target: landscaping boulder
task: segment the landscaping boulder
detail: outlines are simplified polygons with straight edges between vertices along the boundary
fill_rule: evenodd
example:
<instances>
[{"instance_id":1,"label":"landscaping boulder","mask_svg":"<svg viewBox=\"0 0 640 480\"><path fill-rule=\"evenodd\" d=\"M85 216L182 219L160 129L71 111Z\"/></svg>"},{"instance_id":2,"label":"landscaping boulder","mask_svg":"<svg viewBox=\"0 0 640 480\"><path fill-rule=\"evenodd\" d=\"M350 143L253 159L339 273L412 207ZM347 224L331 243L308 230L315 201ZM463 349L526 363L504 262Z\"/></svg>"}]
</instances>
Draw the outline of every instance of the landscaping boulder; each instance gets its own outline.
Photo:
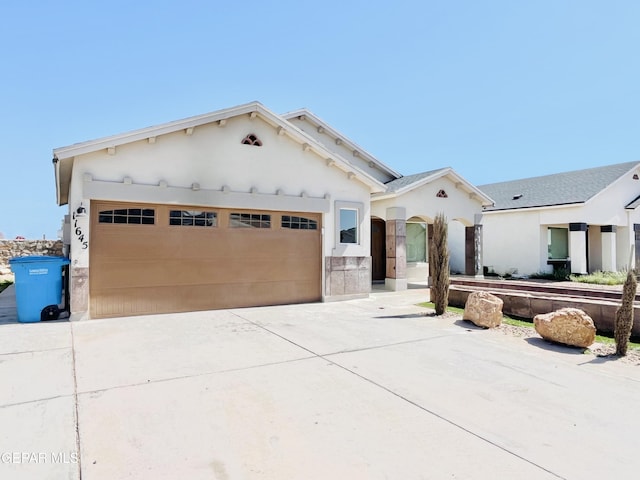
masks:
<instances>
[{"instance_id":1,"label":"landscaping boulder","mask_svg":"<svg viewBox=\"0 0 640 480\"><path fill-rule=\"evenodd\" d=\"M492 328L500 325L503 317L502 313L503 301L496 296L484 291L477 291L469 294L464 309L463 319L473 322L475 325L487 328Z\"/></svg>"},{"instance_id":2,"label":"landscaping boulder","mask_svg":"<svg viewBox=\"0 0 640 480\"><path fill-rule=\"evenodd\" d=\"M550 313L536 315L534 318L535 329L540 336L546 340L573 346L586 348L594 343L596 331L592 318L583 311L576 308L563 308Z\"/></svg>"}]
</instances>

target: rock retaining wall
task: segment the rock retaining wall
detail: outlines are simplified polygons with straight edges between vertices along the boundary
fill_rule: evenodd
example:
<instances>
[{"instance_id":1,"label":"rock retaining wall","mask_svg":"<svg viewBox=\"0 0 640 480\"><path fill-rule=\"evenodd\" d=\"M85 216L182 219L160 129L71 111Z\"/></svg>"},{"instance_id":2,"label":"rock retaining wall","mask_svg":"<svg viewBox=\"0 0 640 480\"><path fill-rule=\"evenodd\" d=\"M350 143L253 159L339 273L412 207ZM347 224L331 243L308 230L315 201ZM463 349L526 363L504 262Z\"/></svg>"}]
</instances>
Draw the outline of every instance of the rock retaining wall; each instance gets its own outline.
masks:
<instances>
[{"instance_id":1,"label":"rock retaining wall","mask_svg":"<svg viewBox=\"0 0 640 480\"><path fill-rule=\"evenodd\" d=\"M539 292L520 292L497 289L491 289L492 294L503 300L503 314L532 320L537 314L544 314L568 307L577 308L583 311L592 318L598 333L612 334L614 330L615 313L620 304L611 300L549 295L545 295ZM449 305L464 308L468 297L471 293L482 289L459 285L451 285L449 291ZM634 323L632 333L632 339L640 339L640 305L634 305Z\"/></svg>"},{"instance_id":2,"label":"rock retaining wall","mask_svg":"<svg viewBox=\"0 0 640 480\"><path fill-rule=\"evenodd\" d=\"M33 255L63 256L63 244L61 240L0 240L0 274L9 269L9 259L15 257L21 257Z\"/></svg>"}]
</instances>

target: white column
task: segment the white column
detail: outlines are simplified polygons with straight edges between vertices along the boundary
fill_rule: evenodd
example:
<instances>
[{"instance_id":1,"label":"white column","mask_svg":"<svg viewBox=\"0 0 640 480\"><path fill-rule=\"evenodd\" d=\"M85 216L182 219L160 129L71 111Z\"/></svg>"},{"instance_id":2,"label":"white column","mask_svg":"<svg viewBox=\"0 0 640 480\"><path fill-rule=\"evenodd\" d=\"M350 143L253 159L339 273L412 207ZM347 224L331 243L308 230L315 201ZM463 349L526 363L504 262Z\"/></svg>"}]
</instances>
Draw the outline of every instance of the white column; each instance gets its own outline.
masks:
<instances>
[{"instance_id":1,"label":"white column","mask_svg":"<svg viewBox=\"0 0 640 480\"><path fill-rule=\"evenodd\" d=\"M481 223L482 219L482 214L474 214L474 272L475 278L480 279L484 279L483 268L483 227Z\"/></svg>"},{"instance_id":2,"label":"white column","mask_svg":"<svg viewBox=\"0 0 640 480\"><path fill-rule=\"evenodd\" d=\"M616 251L617 247L616 240L616 231L617 229L615 225L600 226L601 233L602 253L602 271L616 271L617 267Z\"/></svg>"},{"instance_id":3,"label":"white column","mask_svg":"<svg viewBox=\"0 0 640 480\"><path fill-rule=\"evenodd\" d=\"M571 273L578 274L587 274L587 223L570 223L569 226L570 233L569 244L569 252L571 264Z\"/></svg>"}]
</instances>

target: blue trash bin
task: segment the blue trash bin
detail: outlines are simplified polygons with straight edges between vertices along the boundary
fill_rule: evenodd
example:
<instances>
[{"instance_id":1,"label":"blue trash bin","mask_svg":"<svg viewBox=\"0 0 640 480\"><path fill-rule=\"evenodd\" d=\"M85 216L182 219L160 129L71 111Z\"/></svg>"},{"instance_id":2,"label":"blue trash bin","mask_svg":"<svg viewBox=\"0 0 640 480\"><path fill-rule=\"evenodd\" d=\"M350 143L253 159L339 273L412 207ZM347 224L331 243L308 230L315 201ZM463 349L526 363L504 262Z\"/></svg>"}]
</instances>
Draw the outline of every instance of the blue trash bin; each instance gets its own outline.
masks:
<instances>
[{"instance_id":1,"label":"blue trash bin","mask_svg":"<svg viewBox=\"0 0 640 480\"><path fill-rule=\"evenodd\" d=\"M69 259L63 257L49 256L28 256L26 257L14 257L9 260L10 267L15 275L15 289L18 321L22 323L40 322L42 312L45 307L61 304L62 294L62 266L69 264Z\"/></svg>"}]
</instances>

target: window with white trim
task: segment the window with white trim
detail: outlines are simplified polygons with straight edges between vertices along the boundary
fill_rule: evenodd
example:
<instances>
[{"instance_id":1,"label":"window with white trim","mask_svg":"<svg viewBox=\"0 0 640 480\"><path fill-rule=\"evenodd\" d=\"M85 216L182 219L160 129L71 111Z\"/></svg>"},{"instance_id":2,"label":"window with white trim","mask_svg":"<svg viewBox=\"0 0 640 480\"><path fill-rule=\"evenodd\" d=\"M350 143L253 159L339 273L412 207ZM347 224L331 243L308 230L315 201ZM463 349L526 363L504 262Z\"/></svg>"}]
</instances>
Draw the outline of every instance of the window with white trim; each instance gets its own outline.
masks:
<instances>
[{"instance_id":1,"label":"window with white trim","mask_svg":"<svg viewBox=\"0 0 640 480\"><path fill-rule=\"evenodd\" d=\"M369 230L368 217L365 213L365 204L362 202L339 200L334 201L333 228L334 247L332 251L332 255L337 256L361 256L370 255L369 248L369 240L367 237Z\"/></svg>"},{"instance_id":2,"label":"window with white trim","mask_svg":"<svg viewBox=\"0 0 640 480\"><path fill-rule=\"evenodd\" d=\"M345 244L359 244L359 227L358 210L349 208L340 208L339 213L339 231L340 243Z\"/></svg>"},{"instance_id":3,"label":"window with white trim","mask_svg":"<svg viewBox=\"0 0 640 480\"><path fill-rule=\"evenodd\" d=\"M565 228L548 227L548 259L553 260L557 259L564 260L568 258L568 244L569 230Z\"/></svg>"},{"instance_id":4,"label":"window with white trim","mask_svg":"<svg viewBox=\"0 0 640 480\"><path fill-rule=\"evenodd\" d=\"M426 262L426 251L427 227L425 223L420 223L406 222L406 254L408 263L421 262Z\"/></svg>"}]
</instances>

